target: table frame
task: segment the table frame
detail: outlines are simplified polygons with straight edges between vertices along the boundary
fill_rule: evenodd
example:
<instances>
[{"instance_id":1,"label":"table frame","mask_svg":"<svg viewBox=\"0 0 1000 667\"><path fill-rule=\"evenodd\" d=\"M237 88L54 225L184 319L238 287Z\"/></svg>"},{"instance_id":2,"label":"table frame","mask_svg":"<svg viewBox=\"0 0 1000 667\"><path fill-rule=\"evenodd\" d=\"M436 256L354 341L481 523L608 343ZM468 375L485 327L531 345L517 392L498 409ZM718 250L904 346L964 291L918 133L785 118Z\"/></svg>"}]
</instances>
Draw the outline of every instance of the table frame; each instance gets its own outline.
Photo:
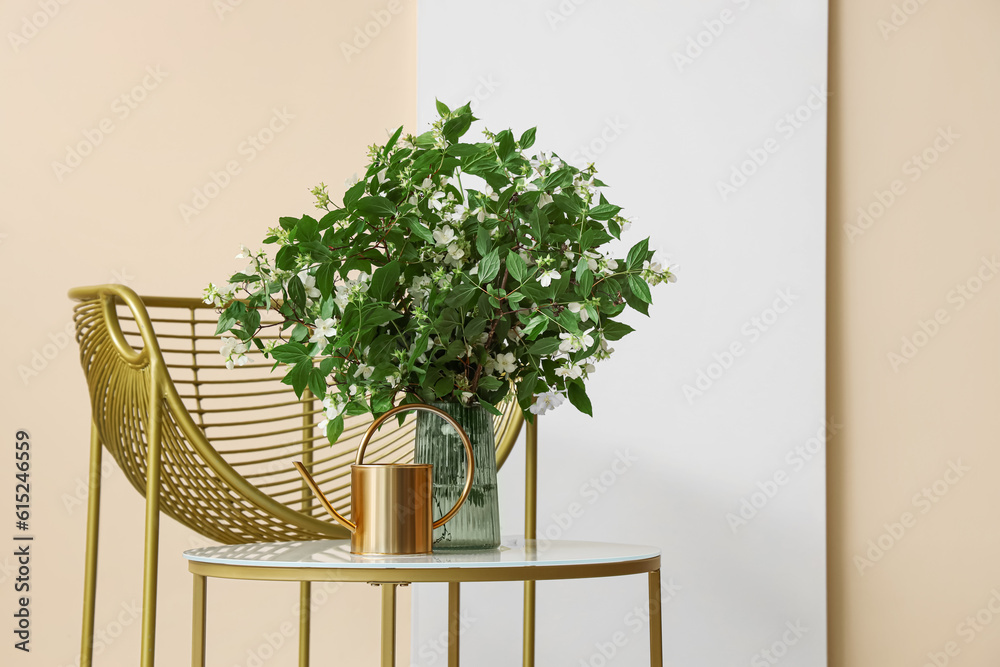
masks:
<instances>
[{"instance_id":1,"label":"table frame","mask_svg":"<svg viewBox=\"0 0 1000 667\"><path fill-rule=\"evenodd\" d=\"M338 567L291 567L240 565L189 560L189 570L194 574L192 667L205 667L206 641L207 578L301 582L328 581L377 584L381 589L381 667L395 667L396 591L398 586L413 583L449 583L448 650L448 667L459 667L459 640L460 582L536 581L598 578L639 574L648 574L648 591L651 667L662 667L662 629L660 583L660 556L643 559L580 564L574 563L562 565L428 568L391 566L383 568ZM525 638L524 665L534 665L534 636L532 631L530 658Z\"/></svg>"}]
</instances>

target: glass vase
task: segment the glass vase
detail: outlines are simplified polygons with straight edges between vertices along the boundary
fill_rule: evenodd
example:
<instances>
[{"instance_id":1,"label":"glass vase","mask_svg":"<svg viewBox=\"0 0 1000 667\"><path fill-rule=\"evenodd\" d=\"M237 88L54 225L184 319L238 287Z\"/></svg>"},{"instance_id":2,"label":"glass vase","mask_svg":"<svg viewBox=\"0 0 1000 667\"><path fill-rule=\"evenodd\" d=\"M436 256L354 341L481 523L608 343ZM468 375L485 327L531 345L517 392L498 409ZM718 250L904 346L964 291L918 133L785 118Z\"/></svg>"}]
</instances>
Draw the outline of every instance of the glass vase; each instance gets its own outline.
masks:
<instances>
[{"instance_id":1,"label":"glass vase","mask_svg":"<svg viewBox=\"0 0 1000 667\"><path fill-rule=\"evenodd\" d=\"M499 510L498 500L493 417L479 405L466 407L458 403L445 402L430 404L448 413L459 423L470 439L475 459L475 467L473 485L468 498L455 516L443 526L433 532L433 546L435 550L458 549L477 550L498 548L500 541ZM436 521L458 501L464 486L466 474L465 451L460 438L451 425L433 413L419 412L417 416L414 462L433 464L433 516Z\"/></svg>"}]
</instances>

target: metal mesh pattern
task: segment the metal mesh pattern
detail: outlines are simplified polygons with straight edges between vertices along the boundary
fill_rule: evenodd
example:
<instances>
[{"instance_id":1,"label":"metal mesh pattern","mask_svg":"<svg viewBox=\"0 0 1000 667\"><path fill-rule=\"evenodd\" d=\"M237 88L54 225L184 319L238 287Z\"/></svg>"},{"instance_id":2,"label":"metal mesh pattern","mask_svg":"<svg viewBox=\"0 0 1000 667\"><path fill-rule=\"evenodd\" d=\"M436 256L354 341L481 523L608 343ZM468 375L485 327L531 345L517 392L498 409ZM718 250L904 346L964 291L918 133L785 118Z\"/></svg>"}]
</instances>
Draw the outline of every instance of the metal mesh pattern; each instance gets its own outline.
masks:
<instances>
[{"instance_id":1,"label":"metal mesh pattern","mask_svg":"<svg viewBox=\"0 0 1000 667\"><path fill-rule=\"evenodd\" d=\"M207 537L226 544L346 537L345 529L328 522L326 513L312 497L291 463L301 459L336 508L349 516L350 470L360 439L371 422L370 415L348 418L343 436L332 446L314 425L323 418L320 402L306 396L300 401L259 353L250 353L252 363L228 370L220 357L214 309L196 299L140 298L126 287L108 285L74 290L76 332L91 399L93 419L100 439L135 488L144 495L153 402L161 404L161 511ZM400 427L394 420L374 436L366 454L366 463L402 463L412 461L415 420L411 414ZM512 400L495 420L498 466L507 457L524 419Z\"/></svg>"}]
</instances>

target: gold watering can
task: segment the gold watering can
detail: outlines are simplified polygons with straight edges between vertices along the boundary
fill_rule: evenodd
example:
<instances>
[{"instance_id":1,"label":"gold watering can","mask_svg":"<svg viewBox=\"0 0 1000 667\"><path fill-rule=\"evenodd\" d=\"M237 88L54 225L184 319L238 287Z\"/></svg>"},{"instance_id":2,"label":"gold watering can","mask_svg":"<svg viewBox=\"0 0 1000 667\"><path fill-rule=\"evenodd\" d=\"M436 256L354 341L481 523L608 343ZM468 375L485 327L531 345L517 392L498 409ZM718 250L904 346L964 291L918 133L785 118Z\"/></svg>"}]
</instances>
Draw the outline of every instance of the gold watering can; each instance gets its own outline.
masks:
<instances>
[{"instance_id":1,"label":"gold watering can","mask_svg":"<svg viewBox=\"0 0 1000 667\"><path fill-rule=\"evenodd\" d=\"M432 531L454 517L469 495L472 485L475 465L472 447L468 436L455 419L442 410L428 405L413 404L392 408L371 424L360 443L355 462L351 467L351 504L354 521L345 518L331 504L302 463L295 461L295 466L307 484L332 517L351 532L351 553L362 555L415 555L432 553ZM465 448L467 465L465 484L459 500L446 514L436 521L432 521L432 464L363 464L363 456L370 439L383 422L401 412L420 409L439 415L457 431Z\"/></svg>"}]
</instances>

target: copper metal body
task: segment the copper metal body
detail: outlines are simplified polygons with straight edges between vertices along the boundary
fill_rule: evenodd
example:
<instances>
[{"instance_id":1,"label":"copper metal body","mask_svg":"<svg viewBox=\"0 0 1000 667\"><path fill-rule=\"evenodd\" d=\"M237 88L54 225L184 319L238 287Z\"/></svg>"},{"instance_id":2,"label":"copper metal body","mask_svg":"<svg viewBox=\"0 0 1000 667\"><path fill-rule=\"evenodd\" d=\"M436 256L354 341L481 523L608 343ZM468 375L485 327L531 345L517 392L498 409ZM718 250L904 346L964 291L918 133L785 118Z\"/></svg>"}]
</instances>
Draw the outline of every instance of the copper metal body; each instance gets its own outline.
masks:
<instances>
[{"instance_id":1,"label":"copper metal body","mask_svg":"<svg viewBox=\"0 0 1000 667\"><path fill-rule=\"evenodd\" d=\"M351 466L351 489L353 521L345 517L333 507L302 463L295 461L294 466L332 517L351 532L351 552L360 555L415 555L432 553L432 530L440 527L454 516L468 497L472 487L475 465L471 441L455 419L440 409L427 405L404 405L391 409L372 423L362 440L357 453L355 464ZM464 487L459 499L451 509L437 521L432 521L432 483L433 466L429 464L363 464L364 455L370 439L386 420L402 412L411 410L426 411L442 417L458 432L466 452L466 474Z\"/></svg>"}]
</instances>

